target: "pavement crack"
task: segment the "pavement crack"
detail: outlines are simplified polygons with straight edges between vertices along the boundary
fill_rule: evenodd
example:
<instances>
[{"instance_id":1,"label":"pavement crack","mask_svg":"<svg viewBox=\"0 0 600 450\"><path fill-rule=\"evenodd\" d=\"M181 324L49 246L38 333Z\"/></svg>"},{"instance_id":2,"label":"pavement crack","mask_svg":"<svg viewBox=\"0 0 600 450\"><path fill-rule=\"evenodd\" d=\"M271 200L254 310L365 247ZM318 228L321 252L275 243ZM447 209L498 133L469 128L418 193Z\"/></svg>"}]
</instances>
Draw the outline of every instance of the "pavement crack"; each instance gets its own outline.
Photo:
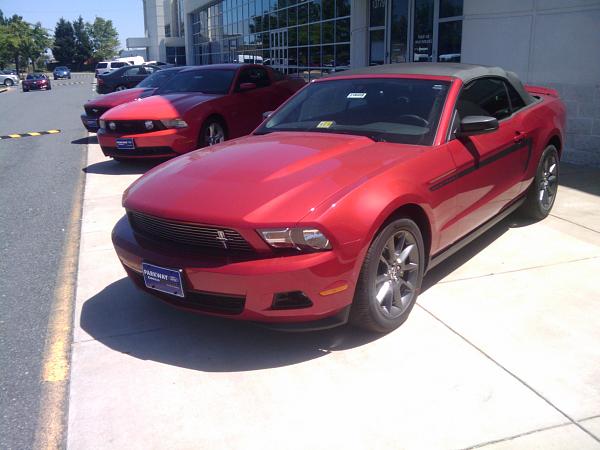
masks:
<instances>
[{"instance_id":1,"label":"pavement crack","mask_svg":"<svg viewBox=\"0 0 600 450\"><path fill-rule=\"evenodd\" d=\"M571 425L569 422L565 422L565 423L554 425L533 430L495 440L488 441L472 446L466 447L462 450L469 450L479 448L498 443L513 440L525 436L549 430Z\"/></svg>"},{"instance_id":2,"label":"pavement crack","mask_svg":"<svg viewBox=\"0 0 600 450\"><path fill-rule=\"evenodd\" d=\"M512 377L550 406L567 419L574 425L594 439L596 441L600 443L600 438L597 437L581 425L542 394L521 378L499 362L486 352L457 331L433 313L419 303L416 303L417 306L469 345L488 359L499 368Z\"/></svg>"},{"instance_id":3,"label":"pavement crack","mask_svg":"<svg viewBox=\"0 0 600 450\"><path fill-rule=\"evenodd\" d=\"M469 277L459 278L444 281L443 279L436 284L444 284L475 279L505 274L531 270L538 269L560 265L596 259L600 258L600 254L599 256L593 256L565 261L563 261L542 265L540 265L511 270L502 271L494 272L486 274L473 276Z\"/></svg>"},{"instance_id":4,"label":"pavement crack","mask_svg":"<svg viewBox=\"0 0 600 450\"><path fill-rule=\"evenodd\" d=\"M159 327L155 328L138 330L127 332L98 336L98 338L81 339L73 342L73 346L74 345L82 344L90 342L97 341L100 339L109 339L128 336L149 333L169 328L171 328L167 326L163 327Z\"/></svg>"},{"instance_id":5,"label":"pavement crack","mask_svg":"<svg viewBox=\"0 0 600 450\"><path fill-rule=\"evenodd\" d=\"M600 231L586 226L562 217L552 214L548 214L553 217L569 223L576 226L580 227L593 232L600 235Z\"/></svg>"}]
</instances>

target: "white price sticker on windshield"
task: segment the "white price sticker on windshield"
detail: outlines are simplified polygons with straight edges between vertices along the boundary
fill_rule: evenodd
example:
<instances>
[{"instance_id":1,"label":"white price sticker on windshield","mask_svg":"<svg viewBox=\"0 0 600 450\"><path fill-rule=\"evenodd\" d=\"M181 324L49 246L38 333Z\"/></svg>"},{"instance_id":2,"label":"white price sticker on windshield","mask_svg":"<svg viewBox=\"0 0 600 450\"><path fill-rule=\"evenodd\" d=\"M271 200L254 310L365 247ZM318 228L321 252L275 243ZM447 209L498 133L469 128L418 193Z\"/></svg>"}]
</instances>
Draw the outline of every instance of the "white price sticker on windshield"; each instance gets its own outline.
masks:
<instances>
[{"instance_id":1,"label":"white price sticker on windshield","mask_svg":"<svg viewBox=\"0 0 600 450\"><path fill-rule=\"evenodd\" d=\"M367 94L365 93L349 93L347 96L347 98L352 99L363 99L365 98Z\"/></svg>"}]
</instances>

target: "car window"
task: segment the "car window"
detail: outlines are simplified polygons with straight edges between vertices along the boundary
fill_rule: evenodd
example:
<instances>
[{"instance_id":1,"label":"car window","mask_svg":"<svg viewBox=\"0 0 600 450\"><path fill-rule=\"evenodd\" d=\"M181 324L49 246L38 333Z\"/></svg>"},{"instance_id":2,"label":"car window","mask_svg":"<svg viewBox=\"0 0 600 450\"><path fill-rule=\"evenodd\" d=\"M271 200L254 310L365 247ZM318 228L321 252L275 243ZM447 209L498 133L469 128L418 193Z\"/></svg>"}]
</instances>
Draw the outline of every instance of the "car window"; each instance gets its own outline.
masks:
<instances>
[{"instance_id":1,"label":"car window","mask_svg":"<svg viewBox=\"0 0 600 450\"><path fill-rule=\"evenodd\" d=\"M173 93L181 93L196 92L208 94L228 94L235 72L236 71L229 69L201 69L199 70L187 70L179 73L166 83L160 88L158 94L163 95Z\"/></svg>"},{"instance_id":2,"label":"car window","mask_svg":"<svg viewBox=\"0 0 600 450\"><path fill-rule=\"evenodd\" d=\"M278 131L293 131L349 134L367 136L375 140L412 144L431 145L436 133L440 115L448 91L449 83L445 81L401 78L357 78L353 79L334 79L312 83L292 98L258 130L257 135Z\"/></svg>"},{"instance_id":3,"label":"car window","mask_svg":"<svg viewBox=\"0 0 600 450\"><path fill-rule=\"evenodd\" d=\"M134 68L128 69L125 71L124 76L135 76L140 74L141 70L141 68L135 67Z\"/></svg>"},{"instance_id":4,"label":"car window","mask_svg":"<svg viewBox=\"0 0 600 450\"><path fill-rule=\"evenodd\" d=\"M257 68L251 68L243 69L240 75L238 82L238 86L243 83L255 83L259 87L265 87L270 85L268 75L265 69L256 67Z\"/></svg>"},{"instance_id":5,"label":"car window","mask_svg":"<svg viewBox=\"0 0 600 450\"><path fill-rule=\"evenodd\" d=\"M470 83L463 88L457 103L457 109L461 118L468 116L475 115L492 116L499 120L503 119L511 114L510 106L506 89L503 81L495 78L483 78Z\"/></svg>"},{"instance_id":6,"label":"car window","mask_svg":"<svg viewBox=\"0 0 600 450\"><path fill-rule=\"evenodd\" d=\"M520 95L516 90L510 83L506 83L506 86L510 100L511 107L511 111L513 112L517 111L525 106L525 102Z\"/></svg>"},{"instance_id":7,"label":"car window","mask_svg":"<svg viewBox=\"0 0 600 450\"><path fill-rule=\"evenodd\" d=\"M168 80L169 80L179 72L178 70L159 70L154 73L139 83L137 87L148 88L156 88L164 84Z\"/></svg>"},{"instance_id":8,"label":"car window","mask_svg":"<svg viewBox=\"0 0 600 450\"><path fill-rule=\"evenodd\" d=\"M98 69L108 68L107 67L108 63L98 63L96 67Z\"/></svg>"},{"instance_id":9,"label":"car window","mask_svg":"<svg viewBox=\"0 0 600 450\"><path fill-rule=\"evenodd\" d=\"M118 68L123 67L128 64L124 62L112 62L111 64L111 68Z\"/></svg>"}]
</instances>

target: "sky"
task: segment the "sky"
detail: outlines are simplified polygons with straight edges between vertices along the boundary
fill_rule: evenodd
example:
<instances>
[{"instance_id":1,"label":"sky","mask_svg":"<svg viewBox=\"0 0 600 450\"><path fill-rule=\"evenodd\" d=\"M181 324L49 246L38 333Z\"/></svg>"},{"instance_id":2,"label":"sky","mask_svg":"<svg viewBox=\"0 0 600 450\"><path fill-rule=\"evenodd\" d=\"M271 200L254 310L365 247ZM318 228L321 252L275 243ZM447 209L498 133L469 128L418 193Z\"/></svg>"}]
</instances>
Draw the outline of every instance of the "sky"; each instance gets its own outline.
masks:
<instances>
[{"instance_id":1,"label":"sky","mask_svg":"<svg viewBox=\"0 0 600 450\"><path fill-rule=\"evenodd\" d=\"M126 39L130 37L144 37L143 11L142 0L31 0L27 1L21 0L0 0L0 8L6 17L15 14L22 16L25 21L32 23L41 22L43 27L49 29L52 36L58 20L63 16L66 20L75 21L80 14L85 21L92 22L98 16L111 20L118 32L121 45L124 49Z\"/></svg>"}]
</instances>

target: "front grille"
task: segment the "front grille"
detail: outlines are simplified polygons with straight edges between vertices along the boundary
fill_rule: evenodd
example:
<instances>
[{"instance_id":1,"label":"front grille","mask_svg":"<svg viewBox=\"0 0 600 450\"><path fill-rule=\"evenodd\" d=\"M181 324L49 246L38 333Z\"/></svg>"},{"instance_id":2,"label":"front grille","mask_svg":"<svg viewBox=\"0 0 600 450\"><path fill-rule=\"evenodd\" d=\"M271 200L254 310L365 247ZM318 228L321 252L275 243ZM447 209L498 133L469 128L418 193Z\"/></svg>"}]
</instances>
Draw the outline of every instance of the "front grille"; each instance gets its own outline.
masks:
<instances>
[{"instance_id":1,"label":"front grille","mask_svg":"<svg viewBox=\"0 0 600 450\"><path fill-rule=\"evenodd\" d=\"M248 243L237 231L230 229L175 221L156 217L134 211L128 211L128 215L129 221L134 231L142 235L161 240L165 240L188 246L220 249L226 251L232 251L251 252L253 249Z\"/></svg>"},{"instance_id":2,"label":"front grille","mask_svg":"<svg viewBox=\"0 0 600 450\"><path fill-rule=\"evenodd\" d=\"M106 107L86 106L84 106L85 111L87 116L91 118L99 117L111 108Z\"/></svg>"},{"instance_id":3,"label":"front grille","mask_svg":"<svg viewBox=\"0 0 600 450\"><path fill-rule=\"evenodd\" d=\"M107 120L107 125L106 132L110 133L121 134L134 134L147 133L165 129L161 122L157 121L153 121L154 125L154 128L150 130L146 129L145 124L145 120L127 121L113 121ZM116 125L115 129L110 128L109 125L112 121Z\"/></svg>"},{"instance_id":4,"label":"front grille","mask_svg":"<svg viewBox=\"0 0 600 450\"><path fill-rule=\"evenodd\" d=\"M148 292L175 306L206 312L231 315L239 314L243 312L245 305L246 296L238 296L216 293L187 290L184 298L174 296L147 288L143 280L143 276L139 273L127 267L125 267L128 274L135 282L139 286Z\"/></svg>"}]
</instances>

